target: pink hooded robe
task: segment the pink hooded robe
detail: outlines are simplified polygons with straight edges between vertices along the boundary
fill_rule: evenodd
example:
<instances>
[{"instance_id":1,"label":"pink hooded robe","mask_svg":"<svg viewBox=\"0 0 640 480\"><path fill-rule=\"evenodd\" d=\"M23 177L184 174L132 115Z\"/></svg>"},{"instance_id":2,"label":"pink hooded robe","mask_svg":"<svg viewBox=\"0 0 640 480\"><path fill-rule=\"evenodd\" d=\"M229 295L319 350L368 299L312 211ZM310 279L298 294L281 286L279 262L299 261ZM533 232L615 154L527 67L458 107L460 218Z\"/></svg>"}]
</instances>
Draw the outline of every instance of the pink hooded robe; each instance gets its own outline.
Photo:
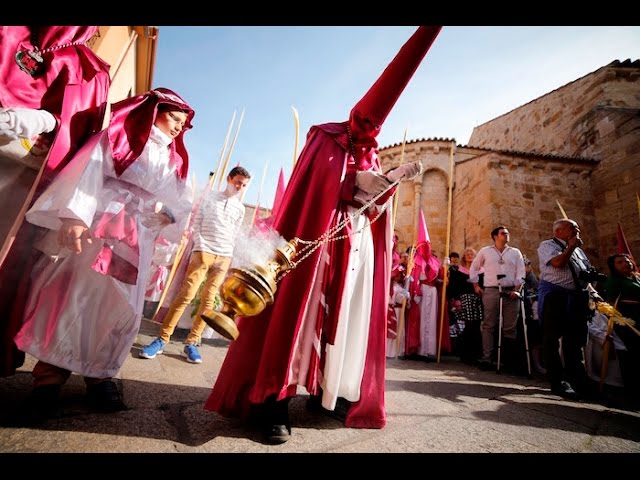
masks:
<instances>
[{"instance_id":1,"label":"pink hooded robe","mask_svg":"<svg viewBox=\"0 0 640 480\"><path fill-rule=\"evenodd\" d=\"M309 393L318 394L324 363L325 346L333 342L351 250L350 238L328 243L325 255L331 262L321 261L320 249L301 263L279 283L274 303L257 316L237 319L240 335L231 345L205 408L229 416L247 416L252 404L262 403L270 395L276 394L278 399L295 396L298 383L302 383ZM307 240L316 239L348 216L350 206L360 207L354 200L356 172L366 170L380 171L375 138L383 122L439 32L440 27L420 27L403 47L379 79L353 109L348 122L324 124L310 128L307 140L293 171L279 210L274 219L274 228L287 240L297 237ZM387 305L390 279L392 234L388 210L369 228L372 240L373 270L370 321L359 400L352 403L345 421L345 426L360 428L381 428L385 426L384 393ZM321 345L307 364L300 364L300 339L302 322L309 311L318 310L317 331ZM323 276L321 292L326 308L319 309L312 294L317 281ZM298 382L299 374L298 368L307 370L306 381ZM376 203L383 204L393 192L389 192ZM341 234L353 233L350 222ZM353 140L353 149L350 144L349 129Z\"/></svg>"},{"instance_id":2,"label":"pink hooded robe","mask_svg":"<svg viewBox=\"0 0 640 480\"><path fill-rule=\"evenodd\" d=\"M155 241L160 234L177 240L186 226L191 209L193 192L186 179L188 160L183 141L184 133L190 128L193 111L181 98L168 89L157 88L149 92L114 104L108 128L93 136L79 151L74 159L41 195L26 215L27 221L46 228L48 232L36 246L45 253L34 266L31 276L32 284L24 311L24 323L14 339L19 349L42 361L93 378L109 378L116 374L127 357L139 328L144 304L144 296L150 275ZM93 243L83 243L82 251L77 254L59 246L57 238L62 218L76 218L88 227ZM153 125L160 104L168 104L188 113L185 125L177 136L170 136ZM174 223L164 227L157 219L158 202Z\"/></svg>"},{"instance_id":3,"label":"pink hooded robe","mask_svg":"<svg viewBox=\"0 0 640 480\"><path fill-rule=\"evenodd\" d=\"M13 338L21 325L25 298L29 288L29 273L39 253L31 248L41 229L24 222L24 214L46 187L71 160L76 152L91 135L101 129L105 111L110 82L108 65L98 57L85 45L74 45L43 54L44 63L42 71L33 77L20 70L14 58L19 50L32 50L36 46L41 50L70 43L85 42L96 33L98 26L2 26L0 30L0 107L20 107L46 110L57 119L57 129L44 137L52 143L44 160L40 178L37 170L14 163L4 163L0 158L0 175L5 179L12 178L7 185L0 185L0 207L3 213L0 241L0 376L12 375L24 360L24 355L15 348Z\"/></svg>"}]
</instances>

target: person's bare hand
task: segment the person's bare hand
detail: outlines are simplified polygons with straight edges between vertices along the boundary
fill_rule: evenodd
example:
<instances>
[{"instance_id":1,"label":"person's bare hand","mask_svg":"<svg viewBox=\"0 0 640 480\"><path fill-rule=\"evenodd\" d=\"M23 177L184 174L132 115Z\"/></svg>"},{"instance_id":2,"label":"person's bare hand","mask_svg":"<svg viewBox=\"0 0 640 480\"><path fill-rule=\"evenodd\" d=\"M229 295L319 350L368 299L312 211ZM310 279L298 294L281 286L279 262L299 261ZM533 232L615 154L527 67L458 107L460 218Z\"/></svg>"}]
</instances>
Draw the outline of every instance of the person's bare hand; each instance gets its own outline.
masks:
<instances>
[{"instance_id":1,"label":"person's bare hand","mask_svg":"<svg viewBox=\"0 0 640 480\"><path fill-rule=\"evenodd\" d=\"M62 219L62 225L58 233L58 242L61 247L66 248L77 254L81 253L83 242L90 244L93 244L89 230L82 221L75 219L70 219Z\"/></svg>"},{"instance_id":2,"label":"person's bare hand","mask_svg":"<svg viewBox=\"0 0 640 480\"><path fill-rule=\"evenodd\" d=\"M159 229L173 222L171 220L163 211L159 213L153 213L142 215L141 222L145 227L152 229Z\"/></svg>"},{"instance_id":3,"label":"person's bare hand","mask_svg":"<svg viewBox=\"0 0 640 480\"><path fill-rule=\"evenodd\" d=\"M570 248L574 249L583 245L583 242L578 234L574 236L570 237L567 242L567 246Z\"/></svg>"}]
</instances>

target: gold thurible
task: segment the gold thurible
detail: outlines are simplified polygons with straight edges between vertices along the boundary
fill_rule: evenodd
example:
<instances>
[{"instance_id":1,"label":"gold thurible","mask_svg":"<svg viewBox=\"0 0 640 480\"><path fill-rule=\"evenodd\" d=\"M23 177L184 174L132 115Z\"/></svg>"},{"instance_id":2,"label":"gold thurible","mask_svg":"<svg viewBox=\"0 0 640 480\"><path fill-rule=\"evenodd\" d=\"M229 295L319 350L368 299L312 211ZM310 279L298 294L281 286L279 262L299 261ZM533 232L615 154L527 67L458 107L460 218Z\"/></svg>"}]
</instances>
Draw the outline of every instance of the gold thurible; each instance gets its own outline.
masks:
<instances>
[{"instance_id":1,"label":"gold thurible","mask_svg":"<svg viewBox=\"0 0 640 480\"><path fill-rule=\"evenodd\" d=\"M294 238L283 246L276 249L274 254L265 265L257 265L252 268L230 268L220 290L223 305L220 311L206 310L201 314L201 318L213 329L227 339L235 340L239 337L239 332L235 322L235 317L239 316L248 317L257 315L273 302L280 274L294 267L293 259L297 252L298 241Z\"/></svg>"}]
</instances>

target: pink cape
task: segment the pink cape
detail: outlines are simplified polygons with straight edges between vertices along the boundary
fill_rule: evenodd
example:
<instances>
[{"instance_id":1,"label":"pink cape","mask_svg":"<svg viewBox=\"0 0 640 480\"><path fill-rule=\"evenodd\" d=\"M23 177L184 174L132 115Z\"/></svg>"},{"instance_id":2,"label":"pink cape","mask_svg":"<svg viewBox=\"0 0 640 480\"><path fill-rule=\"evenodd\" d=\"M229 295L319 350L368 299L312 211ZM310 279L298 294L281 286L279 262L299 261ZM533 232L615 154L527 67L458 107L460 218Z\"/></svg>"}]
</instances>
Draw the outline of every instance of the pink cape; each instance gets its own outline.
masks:
<instances>
[{"instance_id":1,"label":"pink cape","mask_svg":"<svg viewBox=\"0 0 640 480\"><path fill-rule=\"evenodd\" d=\"M319 249L279 282L274 303L257 316L237 319L240 336L231 345L211 393L204 407L228 416L247 416L252 403L260 403L274 393L280 399L296 395L296 385L289 385L288 376L297 337L318 269ZM355 171L349 173L346 151L346 123L311 127L307 141L293 172L274 222L275 229L287 240L297 237L304 239L316 239L328 230L344 214L348 196L353 196ZM345 426L361 428L382 428L386 422L384 402L386 323L390 277L390 245L386 245L386 231L387 213L372 225L375 256L374 290L370 330L360 400L351 405L345 421ZM329 274L339 286L343 283L349 248L348 239L334 243L334 257ZM311 371L305 388L312 393L317 389L317 372ZM339 309L332 301L331 305L336 313Z\"/></svg>"},{"instance_id":2,"label":"pink cape","mask_svg":"<svg viewBox=\"0 0 640 480\"><path fill-rule=\"evenodd\" d=\"M35 27L13 26L0 29L0 104L4 107L23 107L47 110L55 116L58 122L57 130L46 160L42 176L33 197L25 196L25 203L31 205L44 189L69 162L73 156L90 136L101 129L110 82L109 66L92 52L89 47L82 45L64 48L44 55L47 68L42 74L32 77L19 69L14 59L17 50L32 49L31 36L41 49L89 39L99 27ZM28 292L31 268L38 254L31 249L39 228L23 222L13 241L9 238L4 248L9 251L0 268L0 376L12 375L24 360L24 355L16 349L13 340L22 323L24 303Z\"/></svg>"}]
</instances>

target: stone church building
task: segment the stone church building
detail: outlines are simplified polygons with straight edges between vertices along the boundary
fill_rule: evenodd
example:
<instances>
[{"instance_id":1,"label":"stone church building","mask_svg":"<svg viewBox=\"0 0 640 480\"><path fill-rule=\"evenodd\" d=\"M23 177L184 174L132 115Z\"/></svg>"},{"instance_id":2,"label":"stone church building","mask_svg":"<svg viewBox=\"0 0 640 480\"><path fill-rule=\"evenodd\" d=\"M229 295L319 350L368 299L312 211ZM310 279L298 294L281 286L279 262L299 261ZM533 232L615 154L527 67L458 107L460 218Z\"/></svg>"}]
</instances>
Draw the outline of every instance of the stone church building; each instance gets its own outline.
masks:
<instances>
[{"instance_id":1,"label":"stone church building","mask_svg":"<svg viewBox=\"0 0 640 480\"><path fill-rule=\"evenodd\" d=\"M640 192L640 61L616 61L475 128L467 145L457 145L454 139L434 138L406 141L403 163L420 160L425 168L422 176L400 185L396 218L396 225L401 251L415 242L420 209L424 211L432 246L440 259L445 255L449 204L449 187L451 182L451 210L450 251L462 252L467 245L477 249L492 243L490 232L495 226L505 225L511 233L511 244L532 260L534 270L538 272L537 248L542 239L551 238L553 221L562 217L558 202L569 216L580 224L586 252L594 266L607 274L606 258L616 251L616 227L621 224L632 252L640 260L640 214L637 196ZM400 163L402 144L380 148L383 171Z\"/></svg>"}]
</instances>

